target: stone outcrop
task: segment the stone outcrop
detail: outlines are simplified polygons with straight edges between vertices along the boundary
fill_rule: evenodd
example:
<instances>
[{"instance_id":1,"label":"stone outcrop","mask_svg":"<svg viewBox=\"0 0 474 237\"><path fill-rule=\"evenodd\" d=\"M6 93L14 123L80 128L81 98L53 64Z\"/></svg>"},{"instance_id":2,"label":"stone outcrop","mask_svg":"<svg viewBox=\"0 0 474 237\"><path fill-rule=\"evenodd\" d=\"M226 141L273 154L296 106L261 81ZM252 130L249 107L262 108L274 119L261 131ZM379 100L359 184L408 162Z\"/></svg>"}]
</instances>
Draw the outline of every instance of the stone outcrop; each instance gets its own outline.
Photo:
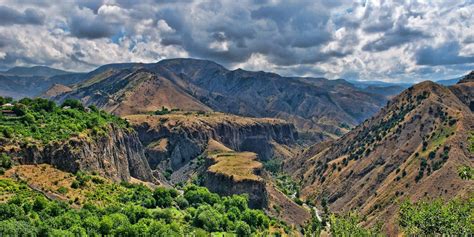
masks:
<instances>
[{"instance_id":1,"label":"stone outcrop","mask_svg":"<svg viewBox=\"0 0 474 237\"><path fill-rule=\"evenodd\" d=\"M65 141L57 142L52 142L48 144L42 145L34 143L13 145L12 144L1 146L3 151L5 151L15 158L18 163L23 164L50 164L61 170L73 173L79 171L83 171L98 174L116 181L129 181L131 177L146 181L154 181L154 177L145 157L144 150L137 135L134 131L130 131L111 125L105 135L93 137L85 136L73 137Z\"/></svg>"},{"instance_id":2,"label":"stone outcrop","mask_svg":"<svg viewBox=\"0 0 474 237\"><path fill-rule=\"evenodd\" d=\"M267 160L277 156L284 157L292 154L292 150L291 146L294 145L298 135L295 128L292 124L276 119L259 119L242 117L217 113L208 113L204 115L178 113L160 116L148 115L135 115L126 117L138 133L142 142L146 147L147 158L152 169L154 169L161 163L165 161L169 161L169 166L174 170L179 169L204 152L210 139L215 140L232 149L238 151L249 151L257 153L260 160Z\"/></svg>"},{"instance_id":3,"label":"stone outcrop","mask_svg":"<svg viewBox=\"0 0 474 237\"><path fill-rule=\"evenodd\" d=\"M212 192L218 193L221 195L228 196L236 194L247 194L249 199L249 206L252 208L266 208L268 203L268 194L266 188L266 182L262 179L244 179L238 180L230 176L220 173L208 171L205 174L204 182L203 185L208 188ZM260 170L261 173L261 169L257 171L257 176Z\"/></svg>"}]
</instances>

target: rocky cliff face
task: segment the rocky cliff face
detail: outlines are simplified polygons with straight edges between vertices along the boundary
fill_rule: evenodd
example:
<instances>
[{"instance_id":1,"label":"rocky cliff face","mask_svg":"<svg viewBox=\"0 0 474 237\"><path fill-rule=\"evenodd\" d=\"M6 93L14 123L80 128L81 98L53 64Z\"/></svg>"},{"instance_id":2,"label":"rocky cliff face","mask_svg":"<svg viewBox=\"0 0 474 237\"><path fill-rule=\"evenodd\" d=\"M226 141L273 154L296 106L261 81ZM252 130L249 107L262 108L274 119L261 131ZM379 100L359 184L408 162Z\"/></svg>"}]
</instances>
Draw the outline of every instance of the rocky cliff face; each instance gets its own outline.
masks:
<instances>
[{"instance_id":1,"label":"rocky cliff face","mask_svg":"<svg viewBox=\"0 0 474 237\"><path fill-rule=\"evenodd\" d=\"M247 194L249 198L249 205L254 208L261 208L266 210L271 215L283 219L288 223L302 226L310 219L310 213L305 208L295 203L276 188L272 181L272 179L265 171L261 162L257 161L257 155L252 152L236 152L228 148L214 140L210 140L204 156L206 156L204 169L199 172L203 178L201 183L212 191L222 195Z\"/></svg>"},{"instance_id":2,"label":"rocky cliff face","mask_svg":"<svg viewBox=\"0 0 474 237\"><path fill-rule=\"evenodd\" d=\"M298 135L293 125L277 119L258 119L241 117L216 113L208 113L203 115L179 113L159 116L147 115L136 115L126 117L138 133L142 142L146 147L146 151L151 168L154 169L162 162L169 162L169 166L174 170L181 168L190 161L204 152L210 139L215 140L232 149L238 151L249 151L257 153L260 160L267 160L277 156L283 157L290 156L293 152L291 146L294 145Z\"/></svg>"},{"instance_id":3,"label":"rocky cliff face","mask_svg":"<svg viewBox=\"0 0 474 237\"><path fill-rule=\"evenodd\" d=\"M205 177L203 180L203 185L207 187L211 192L219 193L221 195L227 196L237 194L247 194L249 198L249 206L252 208L266 208L268 203L268 194L266 188L266 182L262 179L243 179L239 180L227 175L221 173L215 172L209 170L205 173ZM261 170L256 170L257 174L262 171Z\"/></svg>"},{"instance_id":4,"label":"rocky cliff face","mask_svg":"<svg viewBox=\"0 0 474 237\"><path fill-rule=\"evenodd\" d=\"M59 169L73 173L79 171L93 172L116 181L128 181L132 177L145 181L154 181L153 176L145 157L142 146L136 133L132 131L127 131L118 127L111 125L106 135L95 137L74 137L62 142L55 142L44 145L36 145L33 143L18 145L8 145L2 146L2 150L5 151L15 158L21 164L38 164L45 163L50 164Z\"/></svg>"}]
</instances>

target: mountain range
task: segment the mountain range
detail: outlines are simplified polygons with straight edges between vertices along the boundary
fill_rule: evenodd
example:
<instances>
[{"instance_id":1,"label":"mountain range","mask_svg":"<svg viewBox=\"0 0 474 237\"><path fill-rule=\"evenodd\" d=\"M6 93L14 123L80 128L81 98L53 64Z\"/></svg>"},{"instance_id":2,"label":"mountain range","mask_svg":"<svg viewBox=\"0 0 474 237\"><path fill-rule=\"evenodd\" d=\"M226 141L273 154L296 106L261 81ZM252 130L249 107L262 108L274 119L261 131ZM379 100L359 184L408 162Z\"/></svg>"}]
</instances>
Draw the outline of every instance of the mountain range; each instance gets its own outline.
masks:
<instances>
[{"instance_id":1,"label":"mountain range","mask_svg":"<svg viewBox=\"0 0 474 237\"><path fill-rule=\"evenodd\" d=\"M190 184L204 187L222 196L246 193L247 201L241 211L252 208L265 210L264 214L275 218L275 223L254 225L252 231L265 231L269 226L275 232L298 236L319 233L338 233L334 228L351 228L349 232L371 230L362 235L373 234L380 230L387 235L394 236L404 233L444 233L434 227L418 224L415 230L401 223L401 209L406 201L419 202L436 200L472 200L474 155L474 71L463 77L438 83L427 81L415 84L352 81L305 77L286 77L263 71L230 70L212 61L193 59L169 59L154 63L128 63L104 65L90 72L74 73L43 67L24 68L19 67L0 73L0 105L7 102L0 115L0 170L9 169L0 178L26 183L29 189L36 190L52 200L60 200L84 209L87 189L104 183L95 174L113 182L139 183L140 194L127 195L118 199L145 213L144 208L155 208L161 197L166 197L175 212L183 216L182 223L211 232L222 229L233 231L232 226L225 224L212 228L201 223L207 219L186 208L197 199L210 204L217 198ZM46 170L62 176L81 198L75 197L54 183L37 181L47 179ZM265 219L247 214L224 217L230 221L240 220L251 225L252 221ZM197 211L217 212L220 204L197 207ZM157 186L180 189L184 194L167 194ZM48 98L13 101L3 96ZM151 200L142 200L140 195L146 198L148 188L156 190ZM83 180L86 173L93 176L91 183ZM228 207L231 199L223 198L223 207ZM89 197L108 199L101 194L95 193ZM15 166L7 167L6 156ZM346 213L357 213L362 219L356 218ZM422 216L422 222L435 218ZM459 210L457 222L464 214ZM131 184L123 184L128 188L136 188ZM167 213L153 214L160 218ZM0 195L11 196L10 191ZM111 184L114 190L121 189Z\"/></svg>"},{"instance_id":2,"label":"mountain range","mask_svg":"<svg viewBox=\"0 0 474 237\"><path fill-rule=\"evenodd\" d=\"M276 117L294 123L299 130L312 134L317 141L329 137L336 137L346 132L348 128L359 123L373 114L387 101L388 97L381 92L373 93L368 90L364 91L343 80L329 80L322 78L283 77L273 73L245 71L241 69L229 70L220 65L210 61L190 59L173 59L151 64L129 64L103 67L90 73L80 82L70 86L70 90L63 93L56 93L57 86L44 94L55 95L51 98L60 102L69 98L80 99L84 104L89 105L93 104L109 112L119 115L126 115L151 112L159 109L164 106L170 109L176 109L196 111L215 111L253 117Z\"/></svg>"}]
</instances>

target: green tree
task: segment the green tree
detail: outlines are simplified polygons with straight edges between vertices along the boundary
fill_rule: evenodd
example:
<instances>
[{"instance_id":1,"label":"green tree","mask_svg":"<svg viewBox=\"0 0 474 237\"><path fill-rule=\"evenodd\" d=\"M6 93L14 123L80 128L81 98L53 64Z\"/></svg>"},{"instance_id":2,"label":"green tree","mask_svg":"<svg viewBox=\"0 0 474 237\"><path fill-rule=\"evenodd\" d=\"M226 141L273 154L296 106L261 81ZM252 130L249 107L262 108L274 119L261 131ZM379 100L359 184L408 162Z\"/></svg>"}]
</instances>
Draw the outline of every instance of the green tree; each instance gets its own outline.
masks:
<instances>
[{"instance_id":1,"label":"green tree","mask_svg":"<svg viewBox=\"0 0 474 237\"><path fill-rule=\"evenodd\" d=\"M198 208L195 220L196 225L210 232L218 231L222 230L223 218L222 214L218 212L213 208L207 205L203 205Z\"/></svg>"},{"instance_id":2,"label":"green tree","mask_svg":"<svg viewBox=\"0 0 474 237\"><path fill-rule=\"evenodd\" d=\"M174 189L169 189L162 187L157 187L153 193L153 197L155 198L156 204L157 206L162 207L168 207L172 205L174 198L176 198L178 194L176 190Z\"/></svg>"},{"instance_id":3,"label":"green tree","mask_svg":"<svg viewBox=\"0 0 474 237\"><path fill-rule=\"evenodd\" d=\"M242 221L237 221L236 224L235 230L236 234L240 237L244 237L251 236L252 232L250 226L246 223Z\"/></svg>"}]
</instances>

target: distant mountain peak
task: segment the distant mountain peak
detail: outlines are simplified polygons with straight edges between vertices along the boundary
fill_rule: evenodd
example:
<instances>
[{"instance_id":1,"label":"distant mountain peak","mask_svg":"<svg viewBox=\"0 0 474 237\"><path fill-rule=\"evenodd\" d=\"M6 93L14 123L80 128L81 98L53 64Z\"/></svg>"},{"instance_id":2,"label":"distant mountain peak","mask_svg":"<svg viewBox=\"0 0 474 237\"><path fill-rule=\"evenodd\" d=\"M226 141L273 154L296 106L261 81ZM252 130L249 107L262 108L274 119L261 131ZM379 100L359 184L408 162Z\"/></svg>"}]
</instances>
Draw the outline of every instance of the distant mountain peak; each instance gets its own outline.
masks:
<instances>
[{"instance_id":1,"label":"distant mountain peak","mask_svg":"<svg viewBox=\"0 0 474 237\"><path fill-rule=\"evenodd\" d=\"M3 73L10 75L23 76L35 76L50 77L58 75L70 74L71 72L61 70L45 66L19 67L14 67L10 69Z\"/></svg>"}]
</instances>

